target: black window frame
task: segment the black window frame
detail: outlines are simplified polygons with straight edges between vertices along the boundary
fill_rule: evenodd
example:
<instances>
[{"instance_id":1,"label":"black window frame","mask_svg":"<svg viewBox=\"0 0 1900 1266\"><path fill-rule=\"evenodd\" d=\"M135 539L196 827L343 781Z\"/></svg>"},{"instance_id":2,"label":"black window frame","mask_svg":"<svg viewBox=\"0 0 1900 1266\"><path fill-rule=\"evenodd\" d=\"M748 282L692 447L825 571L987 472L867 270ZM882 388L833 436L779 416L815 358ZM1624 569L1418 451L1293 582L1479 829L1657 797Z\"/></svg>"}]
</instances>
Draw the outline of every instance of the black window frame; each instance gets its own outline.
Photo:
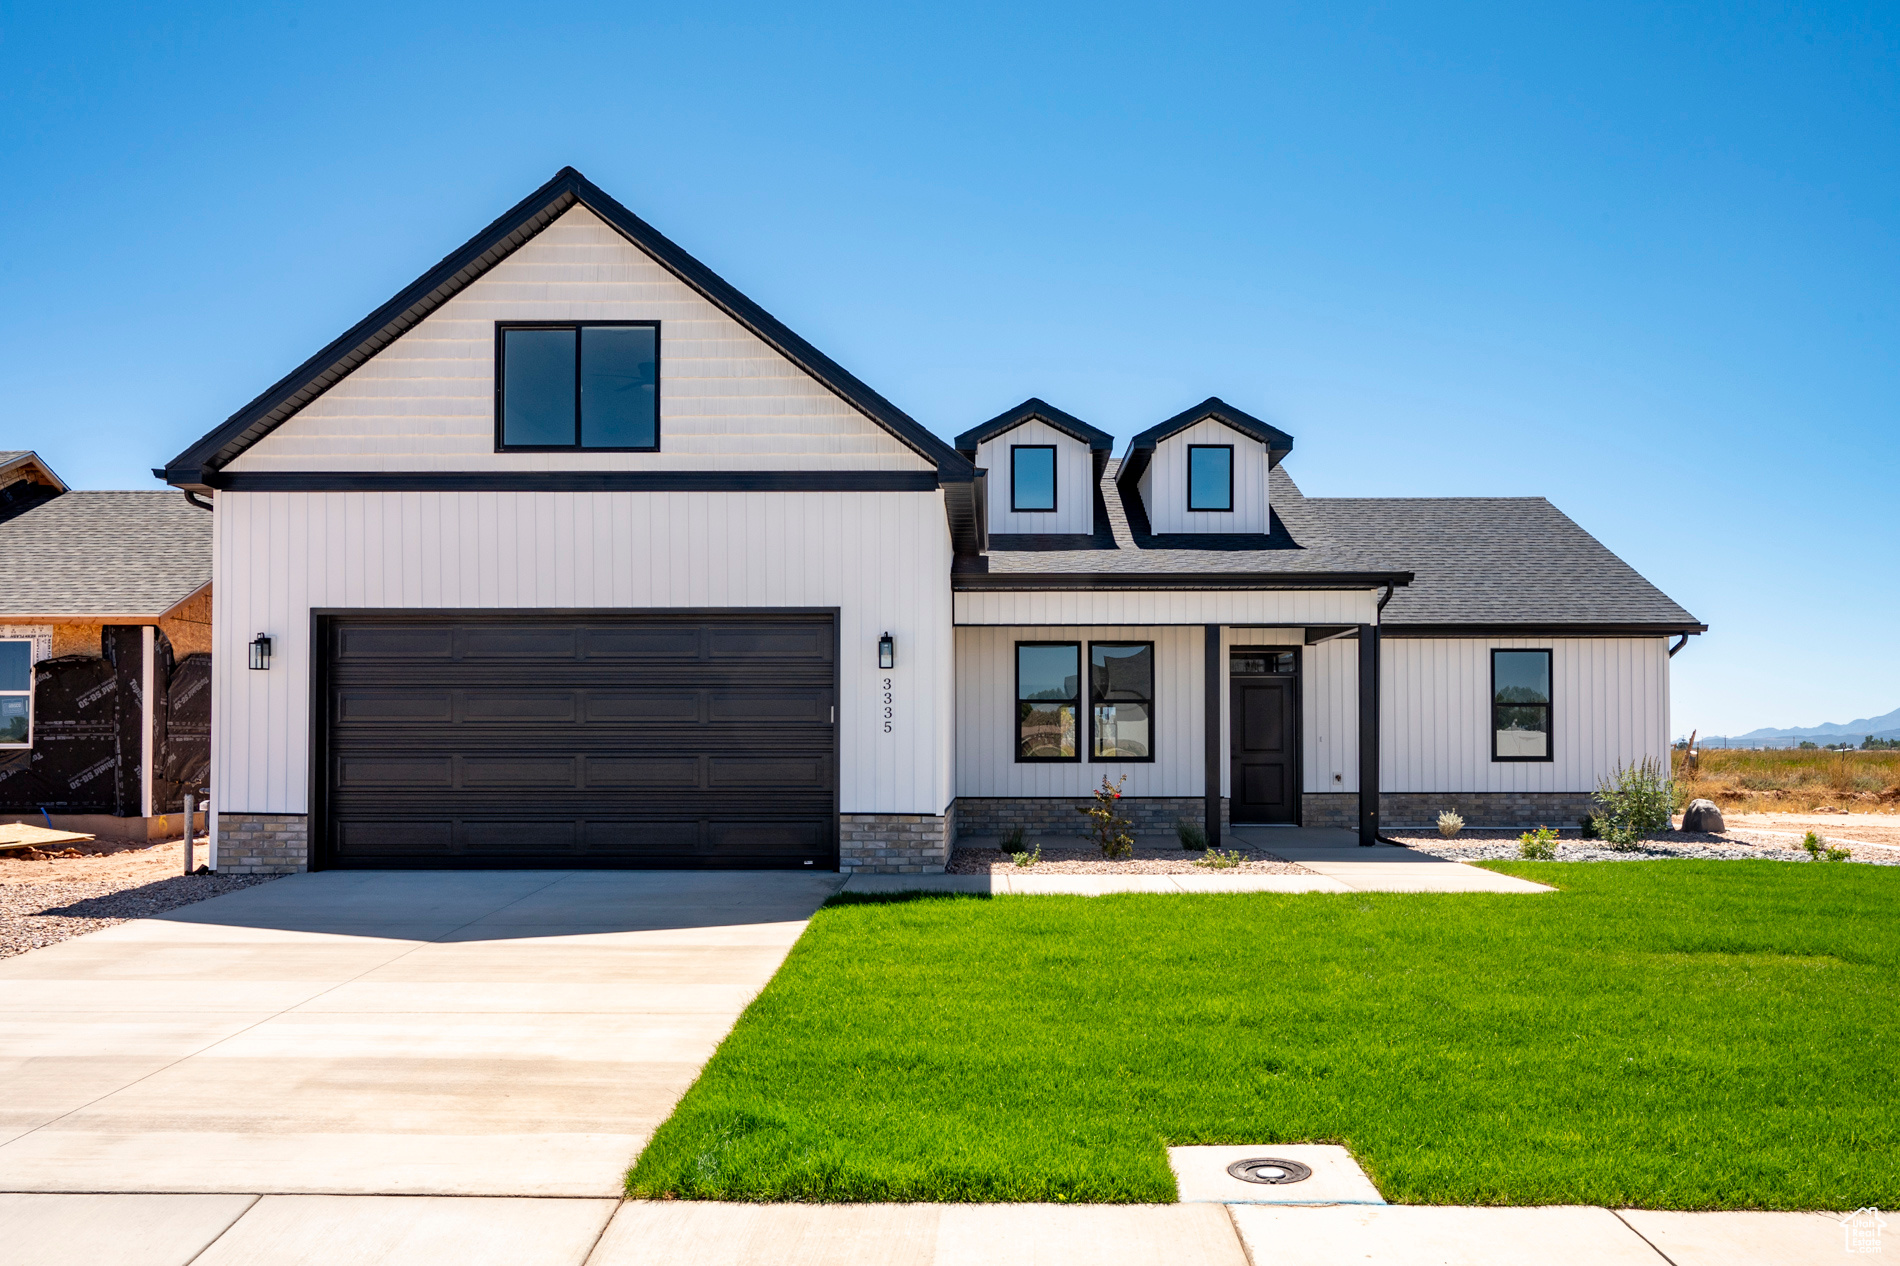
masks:
<instances>
[{"instance_id":1,"label":"black window frame","mask_svg":"<svg viewBox=\"0 0 1900 1266\"><path fill-rule=\"evenodd\" d=\"M1555 757L1554 704L1555 694L1554 647L1493 647L1490 651L1490 688L1488 713L1491 759L1492 763L1552 763ZM1519 704L1499 705L1497 698L1497 656L1502 653L1516 654L1542 653L1546 661L1546 692L1549 701L1544 704ZM1498 718L1497 713L1500 706L1523 708L1541 707L1545 714L1546 752L1541 756L1502 756L1497 751Z\"/></svg>"},{"instance_id":2,"label":"black window frame","mask_svg":"<svg viewBox=\"0 0 1900 1266\"><path fill-rule=\"evenodd\" d=\"M1186 478L1186 502L1188 513L1234 513L1235 449L1234 444L1188 444L1185 464ZM1224 450L1228 453L1226 505L1222 507L1199 507L1194 504L1194 481L1193 474L1194 452L1202 450Z\"/></svg>"},{"instance_id":3,"label":"black window frame","mask_svg":"<svg viewBox=\"0 0 1900 1266\"><path fill-rule=\"evenodd\" d=\"M1056 639L1052 640L1021 640L1013 642L1012 705L1015 762L1031 764L1081 764L1085 749L1093 743L1083 714L1088 701L1087 662L1084 642L1079 640ZM1076 714L1077 749L1073 756L1027 756L1023 754L1022 733L1021 651L1025 647L1067 647L1075 649L1078 672L1076 694L1073 698Z\"/></svg>"},{"instance_id":4,"label":"black window frame","mask_svg":"<svg viewBox=\"0 0 1900 1266\"><path fill-rule=\"evenodd\" d=\"M1060 503L1059 455L1057 444L1011 444L1010 449L1010 513L1057 513ZM1021 450L1047 450L1051 455L1051 504L1047 507L1024 508L1017 504L1016 454Z\"/></svg>"},{"instance_id":5,"label":"black window frame","mask_svg":"<svg viewBox=\"0 0 1900 1266\"><path fill-rule=\"evenodd\" d=\"M1088 733L1087 740L1088 762L1092 764L1155 763L1158 745L1158 722L1155 699L1158 675L1154 641L1137 639L1112 639L1100 641L1089 641L1084 659L1087 672L1087 689ZM1097 754L1096 709L1093 651L1098 646L1120 648L1146 647L1150 671L1149 694L1146 700L1149 722L1149 753L1146 757L1128 756L1103 756Z\"/></svg>"},{"instance_id":6,"label":"black window frame","mask_svg":"<svg viewBox=\"0 0 1900 1266\"><path fill-rule=\"evenodd\" d=\"M589 320L545 321L497 320L494 324L494 443L496 452L548 452L573 453L658 452L663 444L661 394L663 389L662 322L658 320ZM592 327L622 328L635 327L651 328L654 332L655 373L654 396L654 443L649 446L581 446L581 354L583 340L580 331ZM505 437L505 332L515 330L574 330L576 334L574 443L565 445L508 444Z\"/></svg>"},{"instance_id":7,"label":"black window frame","mask_svg":"<svg viewBox=\"0 0 1900 1266\"><path fill-rule=\"evenodd\" d=\"M0 741L0 751L9 752L29 750L34 746L36 713L34 684L36 663L34 659L35 640L30 637L0 636L0 642L12 643L17 642L26 647L27 670L25 691L9 690L0 691L0 697L25 697L27 710L27 728L25 741L19 743Z\"/></svg>"}]
</instances>

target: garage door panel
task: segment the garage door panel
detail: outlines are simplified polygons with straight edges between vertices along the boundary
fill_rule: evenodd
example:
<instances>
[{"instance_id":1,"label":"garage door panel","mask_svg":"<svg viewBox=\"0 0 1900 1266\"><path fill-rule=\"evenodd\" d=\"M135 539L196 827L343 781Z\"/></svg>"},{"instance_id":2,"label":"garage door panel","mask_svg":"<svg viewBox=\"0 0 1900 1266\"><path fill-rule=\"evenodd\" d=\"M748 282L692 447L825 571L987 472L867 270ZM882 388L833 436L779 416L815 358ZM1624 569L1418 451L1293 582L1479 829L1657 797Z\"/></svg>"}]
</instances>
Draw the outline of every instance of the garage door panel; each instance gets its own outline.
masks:
<instances>
[{"instance_id":1,"label":"garage door panel","mask_svg":"<svg viewBox=\"0 0 1900 1266\"><path fill-rule=\"evenodd\" d=\"M575 691L470 690L461 692L459 712L462 720L470 722L490 722L494 721L573 722L580 716L581 706Z\"/></svg>"},{"instance_id":2,"label":"garage door panel","mask_svg":"<svg viewBox=\"0 0 1900 1266\"><path fill-rule=\"evenodd\" d=\"M460 655L466 659L526 659L575 658L579 642L579 630L572 627L537 622L465 625L457 631Z\"/></svg>"},{"instance_id":3,"label":"garage door panel","mask_svg":"<svg viewBox=\"0 0 1900 1266\"><path fill-rule=\"evenodd\" d=\"M583 631L586 658L636 658L654 660L682 660L697 661L702 658L703 632L699 626L676 627L605 627L589 626Z\"/></svg>"},{"instance_id":4,"label":"garage door panel","mask_svg":"<svg viewBox=\"0 0 1900 1266\"><path fill-rule=\"evenodd\" d=\"M834 628L830 616L574 616L535 618L452 613L440 617L336 617L327 640L328 750L318 865L350 867L835 867L837 860Z\"/></svg>"},{"instance_id":5,"label":"garage door panel","mask_svg":"<svg viewBox=\"0 0 1900 1266\"><path fill-rule=\"evenodd\" d=\"M586 758L585 771L586 784L591 788L624 787L657 787L696 788L701 785L701 761L699 757L637 757L609 756Z\"/></svg>"}]
</instances>

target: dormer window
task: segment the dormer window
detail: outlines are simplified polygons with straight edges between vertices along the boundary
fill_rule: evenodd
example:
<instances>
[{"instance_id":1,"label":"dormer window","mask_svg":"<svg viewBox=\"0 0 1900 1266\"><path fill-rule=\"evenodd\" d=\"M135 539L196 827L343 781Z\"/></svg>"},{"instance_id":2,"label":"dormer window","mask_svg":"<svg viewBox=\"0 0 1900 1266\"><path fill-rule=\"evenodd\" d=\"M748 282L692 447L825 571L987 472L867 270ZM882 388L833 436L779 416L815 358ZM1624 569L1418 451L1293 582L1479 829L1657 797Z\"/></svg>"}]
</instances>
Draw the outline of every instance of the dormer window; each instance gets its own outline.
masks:
<instances>
[{"instance_id":1,"label":"dormer window","mask_svg":"<svg viewBox=\"0 0 1900 1266\"><path fill-rule=\"evenodd\" d=\"M658 322L573 322L569 323L500 323L497 327L496 357L497 450L655 451L659 448Z\"/></svg>"},{"instance_id":2,"label":"dormer window","mask_svg":"<svg viewBox=\"0 0 1900 1266\"><path fill-rule=\"evenodd\" d=\"M1187 507L1190 512L1231 512L1234 507L1234 447L1230 445L1190 445L1188 449L1187 478Z\"/></svg>"},{"instance_id":3,"label":"dormer window","mask_svg":"<svg viewBox=\"0 0 1900 1266\"><path fill-rule=\"evenodd\" d=\"M1011 488L1011 509L1012 513L1029 512L1054 512L1057 508L1056 448L1052 445L1012 445L1010 452Z\"/></svg>"}]
</instances>

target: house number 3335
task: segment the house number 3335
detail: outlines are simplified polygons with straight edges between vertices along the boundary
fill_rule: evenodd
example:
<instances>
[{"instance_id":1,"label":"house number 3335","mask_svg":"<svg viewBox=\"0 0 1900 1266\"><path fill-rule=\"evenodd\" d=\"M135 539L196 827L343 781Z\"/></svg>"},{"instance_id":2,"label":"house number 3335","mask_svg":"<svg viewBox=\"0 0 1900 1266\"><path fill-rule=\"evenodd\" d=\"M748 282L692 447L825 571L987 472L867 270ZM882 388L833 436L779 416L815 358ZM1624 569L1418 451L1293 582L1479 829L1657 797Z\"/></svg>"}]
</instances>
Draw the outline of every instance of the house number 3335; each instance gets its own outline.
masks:
<instances>
[{"instance_id":1,"label":"house number 3335","mask_svg":"<svg viewBox=\"0 0 1900 1266\"><path fill-rule=\"evenodd\" d=\"M893 678L883 677L881 684L882 725L883 733L893 733L894 716L893 703L894 703Z\"/></svg>"}]
</instances>

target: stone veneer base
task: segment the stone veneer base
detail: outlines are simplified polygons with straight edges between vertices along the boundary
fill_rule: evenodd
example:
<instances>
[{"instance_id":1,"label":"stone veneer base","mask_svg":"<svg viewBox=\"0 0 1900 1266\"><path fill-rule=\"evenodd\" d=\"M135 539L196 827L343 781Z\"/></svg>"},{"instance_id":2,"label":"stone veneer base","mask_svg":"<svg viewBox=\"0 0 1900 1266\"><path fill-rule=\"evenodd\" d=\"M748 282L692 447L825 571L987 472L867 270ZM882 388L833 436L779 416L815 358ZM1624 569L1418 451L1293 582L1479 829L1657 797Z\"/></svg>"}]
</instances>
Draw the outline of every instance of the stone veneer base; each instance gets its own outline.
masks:
<instances>
[{"instance_id":1,"label":"stone veneer base","mask_svg":"<svg viewBox=\"0 0 1900 1266\"><path fill-rule=\"evenodd\" d=\"M902 874L943 873L947 865L957 818L957 806L953 803L944 815L900 814L840 814L839 869L841 873Z\"/></svg>"},{"instance_id":2,"label":"stone veneer base","mask_svg":"<svg viewBox=\"0 0 1900 1266\"><path fill-rule=\"evenodd\" d=\"M283 874L300 873L308 870L308 817L300 814L274 814L221 811L217 815L217 872L221 874Z\"/></svg>"},{"instance_id":3,"label":"stone veneer base","mask_svg":"<svg viewBox=\"0 0 1900 1266\"><path fill-rule=\"evenodd\" d=\"M1596 809L1590 792L1537 793L1533 792L1482 793L1472 792L1387 793L1380 795L1381 830L1385 832L1435 830L1439 812L1449 809L1458 813L1470 828L1525 829L1541 826L1572 828ZM1358 823L1358 797L1356 793L1308 793L1303 796L1303 824L1310 827L1338 827L1355 830Z\"/></svg>"},{"instance_id":4,"label":"stone veneer base","mask_svg":"<svg viewBox=\"0 0 1900 1266\"><path fill-rule=\"evenodd\" d=\"M1091 822L1082 812L1093 804L1093 798L1035 797L993 798L959 797L956 803L956 838L1005 837L1019 827L1028 835L1087 835ZM1126 797L1120 801L1120 811L1134 823L1133 833L1174 835L1177 821L1204 822L1205 802L1201 797ZM1223 831L1228 825L1228 800L1221 801Z\"/></svg>"}]
</instances>

